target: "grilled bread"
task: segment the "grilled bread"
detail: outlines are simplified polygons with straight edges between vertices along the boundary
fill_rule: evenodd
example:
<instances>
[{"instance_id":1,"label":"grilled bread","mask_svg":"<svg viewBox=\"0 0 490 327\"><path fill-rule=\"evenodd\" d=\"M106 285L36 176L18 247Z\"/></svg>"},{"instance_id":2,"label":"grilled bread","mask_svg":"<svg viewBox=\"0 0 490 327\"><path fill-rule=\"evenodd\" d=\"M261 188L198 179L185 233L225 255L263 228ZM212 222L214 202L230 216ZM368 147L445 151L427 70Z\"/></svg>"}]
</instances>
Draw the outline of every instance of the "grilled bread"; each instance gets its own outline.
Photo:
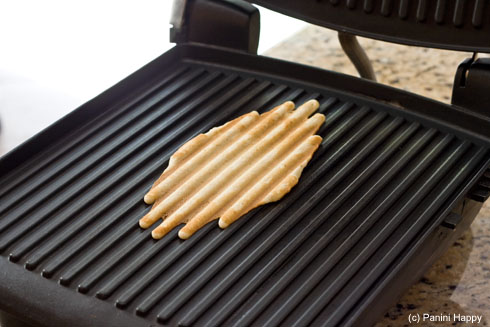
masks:
<instances>
[{"instance_id":1,"label":"grilled bread","mask_svg":"<svg viewBox=\"0 0 490 327\"><path fill-rule=\"evenodd\" d=\"M312 115L319 107L318 101L311 100L294 110L294 103L289 101L261 115L254 111L237 118L204 134L200 134L186 143L171 156L168 166L143 199L148 204L153 204L152 209L138 222L142 228L148 228L161 218L163 222L152 231L152 238L159 239L180 224L185 223L178 234L181 239L186 239L207 223L219 218L219 227L225 228L252 209L263 204L279 200L297 184L303 169L311 158L321 142L321 137L315 134L326 118L320 113Z\"/></svg>"}]
</instances>

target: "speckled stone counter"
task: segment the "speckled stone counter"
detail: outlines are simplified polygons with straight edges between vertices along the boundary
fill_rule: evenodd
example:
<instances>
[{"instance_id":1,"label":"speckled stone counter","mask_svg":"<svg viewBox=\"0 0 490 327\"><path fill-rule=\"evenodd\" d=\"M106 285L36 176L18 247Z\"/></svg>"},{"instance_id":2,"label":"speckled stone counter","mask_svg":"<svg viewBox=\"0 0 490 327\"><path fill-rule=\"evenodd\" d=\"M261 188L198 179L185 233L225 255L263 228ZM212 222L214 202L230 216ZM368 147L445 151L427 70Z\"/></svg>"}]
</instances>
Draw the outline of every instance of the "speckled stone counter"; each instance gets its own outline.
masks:
<instances>
[{"instance_id":1,"label":"speckled stone counter","mask_svg":"<svg viewBox=\"0 0 490 327\"><path fill-rule=\"evenodd\" d=\"M451 314L456 313L482 315L484 319L478 324L470 324L459 322L434 322L429 326L487 326L490 322L490 199L484 206L468 231L429 269L420 282L412 286L398 302L375 327L393 326L409 326L408 317L411 313ZM373 40L359 38L361 43L371 59L379 82L400 88L445 102L450 102L453 79L459 63L464 59L472 55L468 53L455 52L396 45ZM357 76L356 70L342 51L336 37L336 32L313 26L309 26L284 42L266 52L265 55L336 71Z\"/></svg>"}]
</instances>

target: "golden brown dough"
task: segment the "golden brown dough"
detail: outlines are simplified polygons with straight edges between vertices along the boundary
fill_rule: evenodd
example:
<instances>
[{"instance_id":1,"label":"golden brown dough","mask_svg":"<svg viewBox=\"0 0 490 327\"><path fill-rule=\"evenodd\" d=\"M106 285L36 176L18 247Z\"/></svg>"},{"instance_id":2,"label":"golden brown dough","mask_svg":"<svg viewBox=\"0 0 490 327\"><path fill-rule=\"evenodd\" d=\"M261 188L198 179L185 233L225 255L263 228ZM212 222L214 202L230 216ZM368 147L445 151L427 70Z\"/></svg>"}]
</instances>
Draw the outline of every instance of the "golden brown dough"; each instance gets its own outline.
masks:
<instances>
[{"instance_id":1,"label":"golden brown dough","mask_svg":"<svg viewBox=\"0 0 490 327\"><path fill-rule=\"evenodd\" d=\"M324 122L325 116L318 113L310 117L319 107L317 100L311 100L294 110L294 103L289 101L261 115L254 111L197 136L186 143L170 158L168 167L144 197L145 203L154 204L150 212L140 219L140 226L146 229L162 217L163 222L151 232L154 239L159 239L181 223L187 223L178 233L180 238L187 239L200 228L211 221L220 218L219 227L225 228L252 209L263 204L279 200L296 185L302 172L321 142L321 137L314 134Z\"/></svg>"}]
</instances>

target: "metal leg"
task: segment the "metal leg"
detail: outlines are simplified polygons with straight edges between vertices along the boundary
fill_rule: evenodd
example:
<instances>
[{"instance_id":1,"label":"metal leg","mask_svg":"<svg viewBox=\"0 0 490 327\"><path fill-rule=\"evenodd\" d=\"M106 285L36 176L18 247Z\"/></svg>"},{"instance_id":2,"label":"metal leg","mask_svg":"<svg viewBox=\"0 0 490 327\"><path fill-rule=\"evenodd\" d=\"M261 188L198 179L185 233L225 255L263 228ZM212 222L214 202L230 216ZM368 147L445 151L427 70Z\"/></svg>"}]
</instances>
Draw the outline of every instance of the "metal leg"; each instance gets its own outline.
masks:
<instances>
[{"instance_id":1,"label":"metal leg","mask_svg":"<svg viewBox=\"0 0 490 327\"><path fill-rule=\"evenodd\" d=\"M338 38L342 47L344 51L356 68L362 78L368 79L376 81L376 77L371 63L367 55L359 43L355 35L342 32L338 32Z\"/></svg>"}]
</instances>

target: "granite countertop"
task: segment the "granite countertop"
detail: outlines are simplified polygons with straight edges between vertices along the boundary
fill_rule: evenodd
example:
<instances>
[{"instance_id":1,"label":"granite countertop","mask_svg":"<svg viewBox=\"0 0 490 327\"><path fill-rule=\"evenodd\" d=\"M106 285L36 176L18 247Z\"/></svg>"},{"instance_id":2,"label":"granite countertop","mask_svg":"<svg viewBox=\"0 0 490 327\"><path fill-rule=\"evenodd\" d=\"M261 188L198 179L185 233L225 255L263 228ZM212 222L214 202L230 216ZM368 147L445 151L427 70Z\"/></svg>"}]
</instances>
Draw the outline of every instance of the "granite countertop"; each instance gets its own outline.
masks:
<instances>
[{"instance_id":1,"label":"granite countertop","mask_svg":"<svg viewBox=\"0 0 490 327\"><path fill-rule=\"evenodd\" d=\"M490 322L490 260L490 199L484 206L469 229L426 273L422 279L408 290L395 306L390 309L375 327L393 326L409 326L408 316L412 313L483 315L483 319L478 325L459 322L435 322L431 326L487 326ZM371 59L379 82L403 89L444 102L450 102L453 80L457 67L463 59L471 57L471 53L455 52L396 45L379 41L360 38L360 42ZM265 55L336 71L357 76L356 70L341 49L336 36L336 32L313 26L309 26L265 53Z\"/></svg>"}]
</instances>

